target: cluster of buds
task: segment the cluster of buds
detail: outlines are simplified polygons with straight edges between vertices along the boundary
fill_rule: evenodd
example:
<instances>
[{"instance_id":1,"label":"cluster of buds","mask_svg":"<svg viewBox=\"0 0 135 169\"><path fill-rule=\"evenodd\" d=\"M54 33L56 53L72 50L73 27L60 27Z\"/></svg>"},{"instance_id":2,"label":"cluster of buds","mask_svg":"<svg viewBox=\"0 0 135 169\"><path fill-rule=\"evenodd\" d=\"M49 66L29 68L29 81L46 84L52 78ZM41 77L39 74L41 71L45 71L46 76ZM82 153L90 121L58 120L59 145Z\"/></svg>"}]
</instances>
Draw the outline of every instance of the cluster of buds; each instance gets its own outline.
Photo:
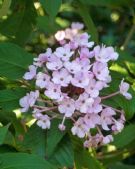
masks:
<instances>
[{"instance_id":1,"label":"cluster of buds","mask_svg":"<svg viewBox=\"0 0 135 169\"><path fill-rule=\"evenodd\" d=\"M123 110L119 110L104 104L101 102L104 100L119 94L123 95L127 99L133 98L129 92L128 94L129 84L122 80L116 92L106 96L101 96L101 90L108 87L111 80L110 72L108 66L108 62L117 60L118 54L113 47L97 46L94 47L94 42L89 40L90 36L86 33L82 33L83 24L79 23L72 23L71 27L65 30L59 31L54 35L59 45L54 52L51 48L47 49L45 53L41 53L38 57L34 59L33 65L29 65L29 71L25 73L23 78L28 81L32 81L35 85L35 91L32 91L22 98L20 100L21 112L26 112L30 109L32 110L32 114L36 121L37 125L44 129L49 129L51 126L51 120L54 118L60 118L61 122L57 127L62 131L66 130L65 121L67 118L73 121L71 129L72 134L85 139L84 144L85 147L96 147L99 145L107 144L113 140L112 134L115 133L121 132L124 126L125 119Z\"/></svg>"}]
</instances>

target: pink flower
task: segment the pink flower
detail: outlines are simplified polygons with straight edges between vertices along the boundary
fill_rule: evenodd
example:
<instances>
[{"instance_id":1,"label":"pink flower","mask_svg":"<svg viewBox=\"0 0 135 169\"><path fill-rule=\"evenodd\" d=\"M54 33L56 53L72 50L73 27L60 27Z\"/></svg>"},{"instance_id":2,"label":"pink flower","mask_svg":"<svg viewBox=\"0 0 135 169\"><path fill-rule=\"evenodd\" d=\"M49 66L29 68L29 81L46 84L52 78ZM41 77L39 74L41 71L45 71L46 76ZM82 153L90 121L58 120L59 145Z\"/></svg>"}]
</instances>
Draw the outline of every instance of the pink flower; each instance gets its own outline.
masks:
<instances>
[{"instance_id":1,"label":"pink flower","mask_svg":"<svg viewBox=\"0 0 135 169\"><path fill-rule=\"evenodd\" d=\"M87 113L98 113L102 111L102 105L100 104L101 102L101 98L99 97L95 98L94 97L94 101L89 108Z\"/></svg>"},{"instance_id":2,"label":"pink flower","mask_svg":"<svg viewBox=\"0 0 135 169\"><path fill-rule=\"evenodd\" d=\"M76 73L72 79L71 81L72 85L82 88L86 88L84 87L88 86L89 82L89 75L87 73L79 72L80 73Z\"/></svg>"},{"instance_id":3,"label":"pink flower","mask_svg":"<svg viewBox=\"0 0 135 169\"><path fill-rule=\"evenodd\" d=\"M118 56L118 55L115 51L114 53L114 49L112 47L108 47L102 46L103 47L97 46L94 48L95 56L96 60L100 62L105 63L109 61L110 60L117 60Z\"/></svg>"},{"instance_id":4,"label":"pink flower","mask_svg":"<svg viewBox=\"0 0 135 169\"><path fill-rule=\"evenodd\" d=\"M54 83L49 83L47 89L44 93L45 95L52 99L56 99L54 100L60 99L62 95L61 90L61 89L60 85L52 84Z\"/></svg>"},{"instance_id":5,"label":"pink flower","mask_svg":"<svg viewBox=\"0 0 135 169\"><path fill-rule=\"evenodd\" d=\"M73 114L75 110L75 104L74 100L69 98L65 98L64 100L60 102L58 108L59 112L65 115L65 117L71 117Z\"/></svg>"},{"instance_id":6,"label":"pink flower","mask_svg":"<svg viewBox=\"0 0 135 169\"><path fill-rule=\"evenodd\" d=\"M123 81L125 80L122 80L119 86L120 92L125 98L129 100L132 99L132 95L126 91L130 90L129 89L129 84L125 82Z\"/></svg>"},{"instance_id":7,"label":"pink flower","mask_svg":"<svg viewBox=\"0 0 135 169\"><path fill-rule=\"evenodd\" d=\"M86 33L81 33L83 34L79 34L75 36L71 42L71 49L73 46L73 49L75 49L79 47L86 47L91 48L94 44L94 42L88 42L88 40L90 36Z\"/></svg>"},{"instance_id":8,"label":"pink flower","mask_svg":"<svg viewBox=\"0 0 135 169\"><path fill-rule=\"evenodd\" d=\"M48 115L42 115L38 121L37 120L37 125L43 129L49 129L51 124L50 121L50 119Z\"/></svg>"},{"instance_id":9,"label":"pink flower","mask_svg":"<svg viewBox=\"0 0 135 169\"><path fill-rule=\"evenodd\" d=\"M84 93L80 95L78 99L77 99L75 103L76 107L76 109L80 111L82 113L87 113L89 109L92 105L94 103L94 99L90 97L87 93Z\"/></svg>"},{"instance_id":10,"label":"pink flower","mask_svg":"<svg viewBox=\"0 0 135 169\"><path fill-rule=\"evenodd\" d=\"M118 59L119 55L118 53L114 51L114 48L110 46L111 47L107 47L108 52L110 55L111 60L115 60L114 61Z\"/></svg>"},{"instance_id":11,"label":"pink flower","mask_svg":"<svg viewBox=\"0 0 135 169\"><path fill-rule=\"evenodd\" d=\"M88 58L81 58L83 59L77 58L76 61L78 64L79 65L81 66L81 70L79 71L83 72L87 72L88 74L88 70L91 68L90 61Z\"/></svg>"},{"instance_id":12,"label":"pink flower","mask_svg":"<svg viewBox=\"0 0 135 169\"><path fill-rule=\"evenodd\" d=\"M74 125L71 130L73 135L77 135L79 138L83 138L85 135L89 130L83 119L84 118L79 118Z\"/></svg>"},{"instance_id":13,"label":"pink flower","mask_svg":"<svg viewBox=\"0 0 135 169\"><path fill-rule=\"evenodd\" d=\"M123 130L124 126L124 124L120 122L116 122L112 127L112 130L115 132L121 132Z\"/></svg>"},{"instance_id":14,"label":"pink flower","mask_svg":"<svg viewBox=\"0 0 135 169\"><path fill-rule=\"evenodd\" d=\"M27 112L30 106L31 108L35 103L37 99L39 96L39 92L37 89L34 93L32 90L29 94L28 92L27 95L20 99L19 103L21 107L22 107L21 112Z\"/></svg>"},{"instance_id":15,"label":"pink flower","mask_svg":"<svg viewBox=\"0 0 135 169\"><path fill-rule=\"evenodd\" d=\"M121 132L124 127L125 119L124 113L121 113L120 119L116 120L113 118L114 124L112 125L112 129L115 133L120 132Z\"/></svg>"},{"instance_id":16,"label":"pink flower","mask_svg":"<svg viewBox=\"0 0 135 169\"><path fill-rule=\"evenodd\" d=\"M62 131L64 131L66 128L67 127L63 124L59 124L58 128Z\"/></svg>"},{"instance_id":17,"label":"pink flower","mask_svg":"<svg viewBox=\"0 0 135 169\"><path fill-rule=\"evenodd\" d=\"M74 53L74 51L70 51L70 47L68 44L63 47L58 47L54 53L55 55L63 61L68 61L70 58Z\"/></svg>"},{"instance_id":18,"label":"pink flower","mask_svg":"<svg viewBox=\"0 0 135 169\"><path fill-rule=\"evenodd\" d=\"M35 65L30 65L29 68L29 72L26 72L23 77L25 80L32 80L34 77L35 79L37 67L33 66Z\"/></svg>"},{"instance_id":19,"label":"pink flower","mask_svg":"<svg viewBox=\"0 0 135 169\"><path fill-rule=\"evenodd\" d=\"M73 29L75 29L80 30L84 28L84 24L77 22L72 22L71 27Z\"/></svg>"},{"instance_id":20,"label":"pink flower","mask_svg":"<svg viewBox=\"0 0 135 169\"><path fill-rule=\"evenodd\" d=\"M89 128L95 128L96 126L96 125L100 124L100 116L97 114L93 113L91 114L87 114L84 116L84 120L86 124Z\"/></svg>"},{"instance_id":21,"label":"pink flower","mask_svg":"<svg viewBox=\"0 0 135 169\"><path fill-rule=\"evenodd\" d=\"M93 78L91 78L89 82L89 84L85 89L85 90L90 96L94 98L98 96L99 94L99 87L97 81Z\"/></svg>"},{"instance_id":22,"label":"pink flower","mask_svg":"<svg viewBox=\"0 0 135 169\"><path fill-rule=\"evenodd\" d=\"M109 71L106 63L96 62L93 64L93 72L97 79L102 81L109 82L110 82L111 78L110 80Z\"/></svg>"},{"instance_id":23,"label":"pink flower","mask_svg":"<svg viewBox=\"0 0 135 169\"><path fill-rule=\"evenodd\" d=\"M54 55L53 54L47 63L46 62L46 67L50 70L58 70L62 68L63 64L61 60L57 57Z\"/></svg>"},{"instance_id":24,"label":"pink flower","mask_svg":"<svg viewBox=\"0 0 135 169\"><path fill-rule=\"evenodd\" d=\"M99 91L103 89L104 88L108 87L107 83L104 81L102 81L98 80L96 84L96 88L97 87Z\"/></svg>"},{"instance_id":25,"label":"pink flower","mask_svg":"<svg viewBox=\"0 0 135 169\"><path fill-rule=\"evenodd\" d=\"M85 26L80 23L72 23L71 28L67 28L66 30L58 31L55 35L59 45L53 53L49 47L45 53L41 53L38 58L34 58L34 65L29 66L29 71L25 73L24 78L28 80L34 79L35 88L39 88L42 90L28 93L24 97L20 99L20 103L22 112L27 112L31 107L32 111L32 116L35 118L37 125L43 129L49 129L51 124L50 119L62 117L62 122L57 126L62 132L66 129L65 120L71 119L74 123L71 129L73 135L76 135L80 138L86 139L84 146L88 148L91 147L97 147L101 145L107 144L113 141L112 133L114 134L121 131L124 126L125 119L123 110L118 110L103 104L105 104L104 100L109 98L117 94L121 94L128 99L132 98L131 94L128 91L130 85L122 80L119 86L119 91L108 95L104 96L101 90L109 86L111 81L109 66L108 61L115 60L118 58L118 54L113 47L97 46L92 48L95 42L89 41L90 36L86 33L81 33L81 29ZM47 97L50 98L48 101Z\"/></svg>"},{"instance_id":26,"label":"pink flower","mask_svg":"<svg viewBox=\"0 0 135 169\"><path fill-rule=\"evenodd\" d=\"M38 58L34 58L34 62L35 60L34 65L35 65L39 67L41 67L48 59L48 57L49 59L52 54L52 52L51 48L47 48L46 52L44 53L39 54Z\"/></svg>"},{"instance_id":27,"label":"pink flower","mask_svg":"<svg viewBox=\"0 0 135 169\"><path fill-rule=\"evenodd\" d=\"M78 63L78 62L74 60L75 61L69 62L65 62L64 65L67 70L71 73L74 74L78 73L81 69L81 67Z\"/></svg>"},{"instance_id":28,"label":"pink flower","mask_svg":"<svg viewBox=\"0 0 135 169\"><path fill-rule=\"evenodd\" d=\"M113 124L113 120L112 116L116 114L114 110L108 107L108 108L103 109L102 113L101 114L101 124L103 129L106 130L111 130L108 128L108 124L109 125Z\"/></svg>"},{"instance_id":29,"label":"pink flower","mask_svg":"<svg viewBox=\"0 0 135 169\"><path fill-rule=\"evenodd\" d=\"M103 135L102 135L98 133L97 134L93 136L89 136L89 140L86 140L84 143L84 147L90 148L91 147L95 147L95 149L98 145L99 147L99 145L102 141L103 139Z\"/></svg>"},{"instance_id":30,"label":"pink flower","mask_svg":"<svg viewBox=\"0 0 135 169\"><path fill-rule=\"evenodd\" d=\"M64 40L65 36L65 31L61 30L63 31L58 31L55 35L55 37L57 41L61 41Z\"/></svg>"},{"instance_id":31,"label":"pink flower","mask_svg":"<svg viewBox=\"0 0 135 169\"><path fill-rule=\"evenodd\" d=\"M42 117L42 111L40 109L36 108L35 107L33 111L32 114L33 112L33 117L38 120L39 119Z\"/></svg>"},{"instance_id":32,"label":"pink flower","mask_svg":"<svg viewBox=\"0 0 135 169\"><path fill-rule=\"evenodd\" d=\"M66 29L65 30L65 39L67 39L71 40L77 35L78 31L79 30L75 29L68 28Z\"/></svg>"},{"instance_id":33,"label":"pink flower","mask_svg":"<svg viewBox=\"0 0 135 169\"><path fill-rule=\"evenodd\" d=\"M65 87L68 86L68 85L70 82L71 81L72 77L66 69L63 68L59 71L55 71L53 72L53 76L52 81L56 84L58 84Z\"/></svg>"},{"instance_id":34,"label":"pink flower","mask_svg":"<svg viewBox=\"0 0 135 169\"><path fill-rule=\"evenodd\" d=\"M112 135L108 135L104 137L103 138L102 143L105 144L107 144L113 141L113 139Z\"/></svg>"},{"instance_id":35,"label":"pink flower","mask_svg":"<svg viewBox=\"0 0 135 169\"><path fill-rule=\"evenodd\" d=\"M37 75L36 80L36 86L40 87L41 89L47 87L50 81L50 76L48 76L48 75L41 72L40 71Z\"/></svg>"}]
</instances>

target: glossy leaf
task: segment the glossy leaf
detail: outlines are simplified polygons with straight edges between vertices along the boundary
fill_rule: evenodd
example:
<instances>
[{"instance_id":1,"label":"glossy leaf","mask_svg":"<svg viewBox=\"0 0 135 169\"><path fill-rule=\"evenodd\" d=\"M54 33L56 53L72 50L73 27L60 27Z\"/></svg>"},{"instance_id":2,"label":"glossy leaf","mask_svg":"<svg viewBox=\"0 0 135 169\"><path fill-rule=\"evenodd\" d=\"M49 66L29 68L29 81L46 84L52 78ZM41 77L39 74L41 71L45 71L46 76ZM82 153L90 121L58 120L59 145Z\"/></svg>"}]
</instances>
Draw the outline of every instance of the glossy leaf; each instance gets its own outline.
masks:
<instances>
[{"instance_id":1,"label":"glossy leaf","mask_svg":"<svg viewBox=\"0 0 135 169\"><path fill-rule=\"evenodd\" d=\"M0 46L0 76L3 76L14 80L21 79L24 74L28 69L28 67L31 63L32 64L33 59L33 55L32 55L28 53L23 49L19 47L16 45L9 43L1 43Z\"/></svg>"},{"instance_id":2,"label":"glossy leaf","mask_svg":"<svg viewBox=\"0 0 135 169\"><path fill-rule=\"evenodd\" d=\"M37 24L36 23L36 12L34 7L33 0L26 0L22 1L15 1L12 6L12 13L5 21L4 19L2 23L1 21L0 27L1 33L6 36L9 40L15 43L20 45L24 45L28 40L32 31L33 31L33 25Z\"/></svg>"},{"instance_id":3,"label":"glossy leaf","mask_svg":"<svg viewBox=\"0 0 135 169\"><path fill-rule=\"evenodd\" d=\"M58 25L53 21L50 20L48 16L38 16L37 19L37 25L40 30L44 31L46 35L54 34L60 27L58 26L60 25Z\"/></svg>"},{"instance_id":4,"label":"glossy leaf","mask_svg":"<svg viewBox=\"0 0 135 169\"><path fill-rule=\"evenodd\" d=\"M57 147L52 155L49 159L50 159L50 163L51 162L55 165L59 166L61 168L65 166L66 167L73 168L74 160L74 156L73 147L70 139L68 135L67 135L58 143Z\"/></svg>"},{"instance_id":5,"label":"glossy leaf","mask_svg":"<svg viewBox=\"0 0 135 169\"><path fill-rule=\"evenodd\" d=\"M0 154L0 168L3 169L53 169L53 166L50 164L45 160L41 158L36 155L23 153L3 153L5 154Z\"/></svg>"},{"instance_id":6,"label":"glossy leaf","mask_svg":"<svg viewBox=\"0 0 135 169\"><path fill-rule=\"evenodd\" d=\"M20 151L28 152L36 154L42 157L43 158L45 158L46 144L46 137L45 130L43 130L40 128L35 124L36 125L31 126L23 137L24 137L22 142L21 140L17 142L19 143L18 144Z\"/></svg>"},{"instance_id":7,"label":"glossy leaf","mask_svg":"<svg viewBox=\"0 0 135 169\"><path fill-rule=\"evenodd\" d=\"M122 131L122 132L114 136L114 140L113 144L118 148L124 148L124 146L128 145L130 143L134 140L135 140L135 124L131 124L127 126L125 126L125 127Z\"/></svg>"},{"instance_id":8,"label":"glossy leaf","mask_svg":"<svg viewBox=\"0 0 135 169\"><path fill-rule=\"evenodd\" d=\"M61 132L58 128L58 123L59 125L61 121L56 119L57 120L53 120L51 126L50 130L47 131L47 134L46 139L47 137L46 146L46 156L49 157L53 154L58 144L61 140L65 134L65 132Z\"/></svg>"},{"instance_id":9,"label":"glossy leaf","mask_svg":"<svg viewBox=\"0 0 135 169\"><path fill-rule=\"evenodd\" d=\"M14 89L9 89L1 90L0 93L0 106L4 111L8 111L16 109L20 107L19 104L19 99L25 95L26 94L26 90L22 88L16 88Z\"/></svg>"}]
</instances>

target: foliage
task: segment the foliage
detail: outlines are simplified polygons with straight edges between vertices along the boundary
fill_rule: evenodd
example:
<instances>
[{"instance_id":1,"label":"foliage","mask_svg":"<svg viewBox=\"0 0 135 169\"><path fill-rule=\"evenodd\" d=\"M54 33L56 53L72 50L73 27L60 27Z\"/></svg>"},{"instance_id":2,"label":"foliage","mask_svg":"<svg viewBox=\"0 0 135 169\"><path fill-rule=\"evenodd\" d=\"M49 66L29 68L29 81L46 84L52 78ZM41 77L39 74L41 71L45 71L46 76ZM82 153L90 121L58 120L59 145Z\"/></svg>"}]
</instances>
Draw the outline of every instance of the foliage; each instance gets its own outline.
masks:
<instances>
[{"instance_id":1,"label":"foliage","mask_svg":"<svg viewBox=\"0 0 135 169\"><path fill-rule=\"evenodd\" d=\"M135 147L134 143L135 141L135 85L135 41L134 37L135 25L135 0L62 0L11 0L0 0L0 169L58 169L63 167L81 169L81 168L96 169L104 169L109 167L111 169L117 168L126 169L135 168L135 159L134 161ZM55 47L55 39L51 36L58 30L63 29L71 24L72 21L76 21L85 23L85 28L91 35L93 40L94 40L98 43L104 43L108 45L115 45L120 55L117 63L111 63L110 68L113 72L113 85L109 87L105 93L115 91L122 77L131 84L131 90L133 97L132 101L127 102L121 97L115 97L110 101L107 102L108 105L112 105L117 108L123 108L125 111L127 120L125 129L120 134L116 135L112 145L105 146L95 150L91 149L87 150L82 147L82 143L78 140L70 135L67 128L66 132L62 133L57 129L58 121L54 119L52 129L46 131L39 128L33 123L32 118L29 113L20 115L18 108L19 108L19 99L29 90L33 88L33 86L25 83L22 79L24 73L36 55L44 51L47 46Z\"/></svg>"}]
</instances>

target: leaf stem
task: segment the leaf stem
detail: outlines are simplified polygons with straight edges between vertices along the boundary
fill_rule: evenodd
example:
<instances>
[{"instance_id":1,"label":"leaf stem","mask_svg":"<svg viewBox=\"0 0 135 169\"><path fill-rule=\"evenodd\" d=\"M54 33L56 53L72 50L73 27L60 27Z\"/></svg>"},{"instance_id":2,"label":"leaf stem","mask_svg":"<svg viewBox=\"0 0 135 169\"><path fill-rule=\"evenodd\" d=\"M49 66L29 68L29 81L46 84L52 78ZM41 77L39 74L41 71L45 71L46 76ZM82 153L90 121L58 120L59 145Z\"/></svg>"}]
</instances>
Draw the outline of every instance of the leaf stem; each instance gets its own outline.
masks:
<instances>
[{"instance_id":1,"label":"leaf stem","mask_svg":"<svg viewBox=\"0 0 135 169\"><path fill-rule=\"evenodd\" d=\"M32 107L43 109L44 111L48 111L57 109L57 106L51 107L46 107L35 105Z\"/></svg>"},{"instance_id":2,"label":"leaf stem","mask_svg":"<svg viewBox=\"0 0 135 169\"><path fill-rule=\"evenodd\" d=\"M120 92L118 91L116 92L115 92L109 95L101 97L102 100L107 99L114 96L118 95Z\"/></svg>"}]
</instances>

